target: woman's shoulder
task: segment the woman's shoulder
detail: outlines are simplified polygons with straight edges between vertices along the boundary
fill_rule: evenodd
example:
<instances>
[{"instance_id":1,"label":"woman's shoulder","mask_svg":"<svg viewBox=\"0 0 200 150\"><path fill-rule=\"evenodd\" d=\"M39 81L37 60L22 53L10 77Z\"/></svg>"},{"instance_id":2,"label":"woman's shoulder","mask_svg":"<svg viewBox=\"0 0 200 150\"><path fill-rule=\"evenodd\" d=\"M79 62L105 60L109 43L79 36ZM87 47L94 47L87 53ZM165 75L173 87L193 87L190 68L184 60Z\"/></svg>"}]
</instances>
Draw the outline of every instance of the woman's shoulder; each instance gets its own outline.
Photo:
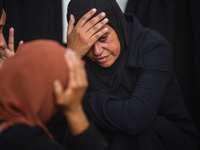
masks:
<instances>
[{"instance_id":1,"label":"woman's shoulder","mask_svg":"<svg viewBox=\"0 0 200 150\"><path fill-rule=\"evenodd\" d=\"M141 44L149 45L157 43L159 44L162 43L167 45L168 46L170 45L167 39L156 30L153 30L147 27L142 26L142 25L139 21L135 16L135 15L130 13L126 13L125 16L127 23L127 25L129 33L131 33L131 39L130 43L134 43L136 45L138 43ZM137 43L135 42L137 41Z\"/></svg>"},{"instance_id":2,"label":"woman's shoulder","mask_svg":"<svg viewBox=\"0 0 200 150\"><path fill-rule=\"evenodd\" d=\"M145 38L144 39L144 44L146 42L147 45L158 44L162 44L167 46L170 47L170 44L167 39L156 30L152 30L150 28L146 34Z\"/></svg>"},{"instance_id":3,"label":"woman's shoulder","mask_svg":"<svg viewBox=\"0 0 200 150\"><path fill-rule=\"evenodd\" d=\"M127 64L130 67L142 68L143 66L142 62L143 56L147 53L152 52L155 50L162 52L163 49L173 57L173 55L171 47L167 39L158 32L149 28L143 27L134 15L129 14L126 17L128 25L127 26L129 31L129 34L132 34L128 36L130 37L129 41L129 54Z\"/></svg>"}]
</instances>

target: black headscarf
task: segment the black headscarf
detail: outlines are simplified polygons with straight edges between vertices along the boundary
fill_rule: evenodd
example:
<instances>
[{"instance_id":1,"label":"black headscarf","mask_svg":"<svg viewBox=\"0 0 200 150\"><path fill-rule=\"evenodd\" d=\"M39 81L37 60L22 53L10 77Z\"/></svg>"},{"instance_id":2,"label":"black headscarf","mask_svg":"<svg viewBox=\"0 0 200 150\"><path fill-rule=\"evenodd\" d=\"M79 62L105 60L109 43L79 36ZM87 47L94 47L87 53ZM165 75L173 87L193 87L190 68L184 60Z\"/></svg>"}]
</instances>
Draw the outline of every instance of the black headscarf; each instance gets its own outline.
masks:
<instances>
[{"instance_id":1,"label":"black headscarf","mask_svg":"<svg viewBox=\"0 0 200 150\"><path fill-rule=\"evenodd\" d=\"M93 8L97 8L97 13L93 16L95 16L101 12L105 12L106 16L109 20L108 25L114 29L118 36L120 42L121 48L120 56L118 58L115 62L114 64L109 67L105 68L106 67L102 67L85 56L84 58L86 62L86 67L88 75L89 85L89 90L92 91L99 91L107 93L115 93L118 88L120 84L123 72L127 58L128 50L127 32L126 21L124 15L119 6L116 0L71 0L68 6L67 19L69 22L70 14L73 14L75 17L75 25L81 17L86 13Z\"/></svg>"},{"instance_id":2,"label":"black headscarf","mask_svg":"<svg viewBox=\"0 0 200 150\"><path fill-rule=\"evenodd\" d=\"M4 7L4 0L0 0L0 18L1 18Z\"/></svg>"}]
</instances>

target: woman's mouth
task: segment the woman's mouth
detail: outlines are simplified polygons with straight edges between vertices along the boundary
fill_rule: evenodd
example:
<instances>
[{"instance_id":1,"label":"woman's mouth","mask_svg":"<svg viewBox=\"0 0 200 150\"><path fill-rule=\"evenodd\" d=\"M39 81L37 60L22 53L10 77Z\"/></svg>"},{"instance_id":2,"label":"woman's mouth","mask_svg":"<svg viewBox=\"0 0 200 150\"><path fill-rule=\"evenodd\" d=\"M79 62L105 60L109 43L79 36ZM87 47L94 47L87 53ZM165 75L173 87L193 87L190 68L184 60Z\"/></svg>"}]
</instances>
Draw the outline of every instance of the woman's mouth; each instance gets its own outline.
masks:
<instances>
[{"instance_id":1,"label":"woman's mouth","mask_svg":"<svg viewBox=\"0 0 200 150\"><path fill-rule=\"evenodd\" d=\"M95 61L98 63L102 63L106 62L110 55L107 56L95 58Z\"/></svg>"}]
</instances>

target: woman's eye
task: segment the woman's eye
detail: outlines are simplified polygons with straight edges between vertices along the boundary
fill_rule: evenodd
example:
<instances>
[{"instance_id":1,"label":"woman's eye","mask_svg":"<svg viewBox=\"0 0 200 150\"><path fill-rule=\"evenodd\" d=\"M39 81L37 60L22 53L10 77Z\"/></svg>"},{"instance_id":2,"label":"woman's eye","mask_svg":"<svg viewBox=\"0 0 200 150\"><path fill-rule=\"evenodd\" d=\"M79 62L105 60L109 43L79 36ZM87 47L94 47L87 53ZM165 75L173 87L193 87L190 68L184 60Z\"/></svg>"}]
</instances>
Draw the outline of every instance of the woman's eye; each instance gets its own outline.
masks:
<instances>
[{"instance_id":1,"label":"woman's eye","mask_svg":"<svg viewBox=\"0 0 200 150\"><path fill-rule=\"evenodd\" d=\"M102 37L98 39L101 41L105 41L107 38L107 36L102 36Z\"/></svg>"}]
</instances>

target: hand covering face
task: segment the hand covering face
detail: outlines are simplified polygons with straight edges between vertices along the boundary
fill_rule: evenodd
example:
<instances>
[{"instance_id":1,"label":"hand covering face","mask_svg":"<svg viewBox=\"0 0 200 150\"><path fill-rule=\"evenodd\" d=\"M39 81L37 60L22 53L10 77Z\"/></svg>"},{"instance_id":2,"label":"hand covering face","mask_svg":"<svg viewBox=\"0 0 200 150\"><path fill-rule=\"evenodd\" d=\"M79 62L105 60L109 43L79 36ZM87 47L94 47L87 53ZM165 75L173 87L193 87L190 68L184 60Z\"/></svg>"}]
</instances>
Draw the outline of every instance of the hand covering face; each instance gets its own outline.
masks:
<instances>
[{"instance_id":1,"label":"hand covering face","mask_svg":"<svg viewBox=\"0 0 200 150\"><path fill-rule=\"evenodd\" d=\"M73 14L75 18L75 24L77 23L82 16L90 10L96 7L97 11L97 12L93 17L101 12L105 12L106 16L109 20L108 25L114 29L118 36L120 42L121 48L120 56L118 58L112 66L106 68L102 67L86 57L84 58L86 62L86 67L88 76L89 84L89 90L93 91L101 91L107 93L115 93L118 88L120 84L123 72L127 58L128 52L127 30L127 26L126 22L125 17L119 6L116 1L117 0L71 0L68 6L68 8L67 17L69 22L70 15Z\"/></svg>"},{"instance_id":2,"label":"hand covering face","mask_svg":"<svg viewBox=\"0 0 200 150\"><path fill-rule=\"evenodd\" d=\"M52 137L45 125L56 111L57 110L54 97L53 88L53 81L56 79L60 80L64 88L66 87L67 83L67 69L66 62L64 58L64 54L67 49L58 43L54 41L48 40L34 40L36 41L29 42L25 44L17 50L16 54L5 62L0 71L0 120L4 121L0 126L0 130L1 132L10 126L18 124L24 124L30 126L40 126L51 137Z\"/></svg>"}]
</instances>

